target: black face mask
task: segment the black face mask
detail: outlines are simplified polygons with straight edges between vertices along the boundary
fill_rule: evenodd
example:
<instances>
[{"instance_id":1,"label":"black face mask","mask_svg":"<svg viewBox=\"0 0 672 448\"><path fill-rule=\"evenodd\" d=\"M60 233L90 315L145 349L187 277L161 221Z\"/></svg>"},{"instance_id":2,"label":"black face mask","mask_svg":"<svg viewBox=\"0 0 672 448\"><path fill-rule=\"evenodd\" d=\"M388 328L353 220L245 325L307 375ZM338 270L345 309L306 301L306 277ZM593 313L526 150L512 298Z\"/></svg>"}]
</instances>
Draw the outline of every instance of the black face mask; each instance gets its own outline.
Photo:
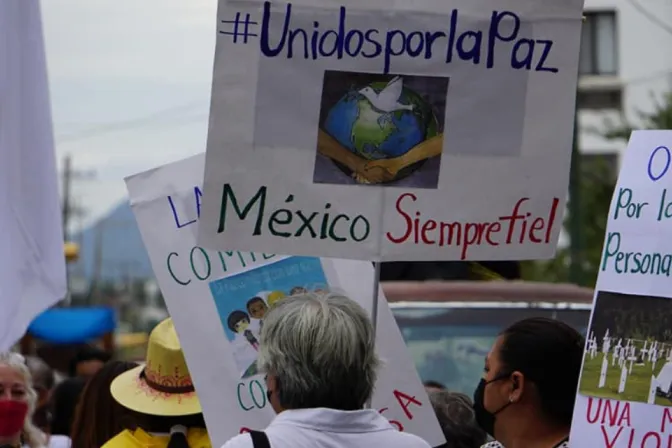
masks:
<instances>
[{"instance_id":1,"label":"black face mask","mask_svg":"<svg viewBox=\"0 0 672 448\"><path fill-rule=\"evenodd\" d=\"M505 375L501 375L489 381L482 378L477 387L474 393L474 402L473 406L477 423L480 427L490 435L494 437L495 416L502 411L512 403L510 401L494 412L490 412L484 407L485 389L488 384L507 378L509 374Z\"/></svg>"}]
</instances>

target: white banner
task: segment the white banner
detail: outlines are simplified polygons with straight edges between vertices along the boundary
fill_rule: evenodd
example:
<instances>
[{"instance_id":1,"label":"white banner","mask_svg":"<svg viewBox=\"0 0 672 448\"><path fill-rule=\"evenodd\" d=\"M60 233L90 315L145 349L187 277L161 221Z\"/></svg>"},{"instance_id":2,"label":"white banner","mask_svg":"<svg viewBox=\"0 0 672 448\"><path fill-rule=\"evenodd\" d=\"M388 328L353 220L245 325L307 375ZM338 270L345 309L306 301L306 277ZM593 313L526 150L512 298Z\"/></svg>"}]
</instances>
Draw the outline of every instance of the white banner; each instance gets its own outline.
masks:
<instances>
[{"instance_id":1,"label":"white banner","mask_svg":"<svg viewBox=\"0 0 672 448\"><path fill-rule=\"evenodd\" d=\"M510 0L400 1L394 0L300 0L294 3L220 0L205 180L205 200L199 243L212 249L269 250L281 253L375 260L480 260L548 258L553 255L561 227L569 171L583 0Z\"/></svg>"},{"instance_id":2,"label":"white banner","mask_svg":"<svg viewBox=\"0 0 672 448\"><path fill-rule=\"evenodd\" d=\"M25 332L31 321L39 314L66 296L66 276L63 234L59 200L48 84L39 0L3 0L0 4L0 168L0 351L9 349Z\"/></svg>"},{"instance_id":3,"label":"white banner","mask_svg":"<svg viewBox=\"0 0 672 448\"><path fill-rule=\"evenodd\" d=\"M611 203L603 251L571 433L570 446L575 447L605 448L672 447L672 294L670 289L672 268L672 233L670 226L672 215L672 131L634 131L631 136Z\"/></svg>"},{"instance_id":4,"label":"white banner","mask_svg":"<svg viewBox=\"0 0 672 448\"><path fill-rule=\"evenodd\" d=\"M127 182L131 203L157 279L170 313L175 323L204 412L213 446L221 446L225 441L246 429L263 429L275 415L266 400L264 377L255 369L259 331L265 310L269 305L300 288L316 290L329 287L342 290L368 310L372 310L373 270L371 263L346 260L332 260L309 257L284 257L271 254L205 250L196 244L197 223L201 208L201 181L206 156L200 155L130 177ZM398 429L418 435L435 447L445 441L426 393L382 292L378 309L377 350L386 363L376 385L373 404Z\"/></svg>"}]
</instances>

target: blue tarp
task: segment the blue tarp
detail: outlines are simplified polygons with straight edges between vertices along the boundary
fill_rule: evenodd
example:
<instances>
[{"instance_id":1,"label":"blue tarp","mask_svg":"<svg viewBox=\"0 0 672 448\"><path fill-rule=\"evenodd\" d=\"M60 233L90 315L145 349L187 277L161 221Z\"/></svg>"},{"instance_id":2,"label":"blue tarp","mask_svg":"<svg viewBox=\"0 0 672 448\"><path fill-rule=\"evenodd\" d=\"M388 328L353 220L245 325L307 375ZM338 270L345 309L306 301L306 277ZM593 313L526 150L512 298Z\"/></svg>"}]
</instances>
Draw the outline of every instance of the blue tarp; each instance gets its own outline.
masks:
<instances>
[{"instance_id":1,"label":"blue tarp","mask_svg":"<svg viewBox=\"0 0 672 448\"><path fill-rule=\"evenodd\" d=\"M114 310L108 307L91 307L89 308L55 308L47 310L33 320L28 329L29 333L35 338L57 344L68 344L83 343L100 338L106 333L113 332L116 327L116 322Z\"/></svg>"}]
</instances>

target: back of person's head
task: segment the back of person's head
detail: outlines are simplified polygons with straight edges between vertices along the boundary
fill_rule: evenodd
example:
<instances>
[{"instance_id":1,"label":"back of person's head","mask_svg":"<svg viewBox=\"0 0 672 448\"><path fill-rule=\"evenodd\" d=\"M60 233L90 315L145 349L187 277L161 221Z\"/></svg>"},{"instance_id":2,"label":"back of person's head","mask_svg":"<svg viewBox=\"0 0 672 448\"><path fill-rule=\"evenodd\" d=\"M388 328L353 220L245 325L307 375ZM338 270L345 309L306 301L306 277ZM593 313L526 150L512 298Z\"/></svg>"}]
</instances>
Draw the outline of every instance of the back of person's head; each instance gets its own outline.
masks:
<instances>
[{"instance_id":1,"label":"back of person's head","mask_svg":"<svg viewBox=\"0 0 672 448\"><path fill-rule=\"evenodd\" d=\"M117 434L132 425L131 413L113 399L109 389L113 380L120 374L136 367L137 363L117 361L110 361L90 379L84 388L76 408L71 434L72 446L80 448L98 448L102 446Z\"/></svg>"},{"instance_id":2,"label":"back of person's head","mask_svg":"<svg viewBox=\"0 0 672 448\"><path fill-rule=\"evenodd\" d=\"M42 359L36 356L29 355L25 357L26 365L30 372L33 380L33 384L36 390L39 389L47 391L51 391L55 385L55 374L52 368Z\"/></svg>"},{"instance_id":3,"label":"back of person's head","mask_svg":"<svg viewBox=\"0 0 672 448\"><path fill-rule=\"evenodd\" d=\"M436 415L447 442L439 448L480 448L487 440L487 435L483 429L477 424L475 414L471 400L467 396L463 394L446 390L437 390L430 393L429 397Z\"/></svg>"},{"instance_id":4,"label":"back of person's head","mask_svg":"<svg viewBox=\"0 0 672 448\"><path fill-rule=\"evenodd\" d=\"M275 404L273 398L271 402L276 412L282 409L301 409L322 407L343 410L361 409L372 395L380 362L375 352L375 337L372 324L365 310L354 301L341 295L309 293L285 298L271 307L265 316L259 351L258 363L262 371L267 372L269 392L277 395Z\"/></svg>"},{"instance_id":5,"label":"back of person's head","mask_svg":"<svg viewBox=\"0 0 672 448\"><path fill-rule=\"evenodd\" d=\"M38 428L47 433L51 425L51 414L49 406L49 400L56 381L55 374L52 368L44 361L40 357L30 355L25 357L25 362L31 374L33 382L33 387L37 394L37 399L36 408L33 417L33 421Z\"/></svg>"},{"instance_id":6,"label":"back of person's head","mask_svg":"<svg viewBox=\"0 0 672 448\"><path fill-rule=\"evenodd\" d=\"M149 336L146 354L146 359L144 364L118 374L111 382L109 386L110 395L117 403L127 409L132 423L127 425L126 429L140 429L145 432L170 434L168 448L188 447L189 440L187 434L194 437L193 441L201 446L201 441L195 441L207 436L200 403L194 387L174 324L171 318L167 318L156 325Z\"/></svg>"},{"instance_id":7,"label":"back of person's head","mask_svg":"<svg viewBox=\"0 0 672 448\"><path fill-rule=\"evenodd\" d=\"M104 351L92 346L85 346L80 348L70 362L69 369L69 373L70 377L83 376L90 376L95 373L106 363L111 360L111 355L105 351Z\"/></svg>"},{"instance_id":8,"label":"back of person's head","mask_svg":"<svg viewBox=\"0 0 672 448\"><path fill-rule=\"evenodd\" d=\"M52 413L51 434L70 436L75 410L82 392L86 384L85 378L68 378L56 386L51 398L52 406Z\"/></svg>"},{"instance_id":9,"label":"back of person's head","mask_svg":"<svg viewBox=\"0 0 672 448\"><path fill-rule=\"evenodd\" d=\"M550 422L564 426L570 426L572 418L580 371L583 357L585 339L574 328L560 321L546 318L532 318L518 321L503 332L499 351L500 373L520 372L526 381L534 384L539 400L540 411Z\"/></svg>"},{"instance_id":10,"label":"back of person's head","mask_svg":"<svg viewBox=\"0 0 672 448\"><path fill-rule=\"evenodd\" d=\"M423 384L426 389L431 390L445 390L446 388L443 384L437 381L432 380L428 380L423 383Z\"/></svg>"}]
</instances>

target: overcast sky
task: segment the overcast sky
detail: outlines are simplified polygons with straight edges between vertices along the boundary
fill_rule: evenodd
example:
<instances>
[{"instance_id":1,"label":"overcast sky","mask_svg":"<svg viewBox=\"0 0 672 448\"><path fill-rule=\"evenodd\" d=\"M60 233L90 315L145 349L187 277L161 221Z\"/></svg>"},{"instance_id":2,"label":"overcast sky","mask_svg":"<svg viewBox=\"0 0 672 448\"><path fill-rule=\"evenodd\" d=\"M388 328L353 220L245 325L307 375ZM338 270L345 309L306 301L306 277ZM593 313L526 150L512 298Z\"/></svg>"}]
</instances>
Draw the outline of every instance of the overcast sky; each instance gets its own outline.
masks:
<instances>
[{"instance_id":1,"label":"overcast sky","mask_svg":"<svg viewBox=\"0 0 672 448\"><path fill-rule=\"evenodd\" d=\"M76 180L73 184L73 196L89 213L88 220L96 218L126 196L123 177L204 151L207 131L207 119L215 40L216 0L49 0L41 2L51 90L51 97L59 168L65 155L70 153L75 168L82 171L95 170L95 178Z\"/></svg>"}]
</instances>

